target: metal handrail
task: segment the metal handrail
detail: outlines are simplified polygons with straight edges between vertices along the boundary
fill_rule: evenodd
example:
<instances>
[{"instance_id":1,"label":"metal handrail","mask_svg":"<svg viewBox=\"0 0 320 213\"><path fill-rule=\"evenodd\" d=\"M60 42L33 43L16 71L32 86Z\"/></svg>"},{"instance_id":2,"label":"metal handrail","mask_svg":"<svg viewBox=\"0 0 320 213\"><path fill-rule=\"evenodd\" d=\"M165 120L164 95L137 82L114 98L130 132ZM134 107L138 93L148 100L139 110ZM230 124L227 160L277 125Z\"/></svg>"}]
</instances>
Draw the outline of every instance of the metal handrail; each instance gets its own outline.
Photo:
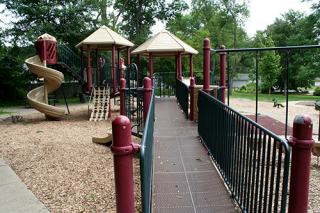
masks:
<instances>
[{"instance_id":1,"label":"metal handrail","mask_svg":"<svg viewBox=\"0 0 320 213\"><path fill-rule=\"evenodd\" d=\"M155 89L153 89L149 109L147 115L145 126L140 149L140 161L141 183L141 187L142 207L142 211L147 213L151 212L151 200L152 182L153 160L153 140L155 111Z\"/></svg>"},{"instance_id":2,"label":"metal handrail","mask_svg":"<svg viewBox=\"0 0 320 213\"><path fill-rule=\"evenodd\" d=\"M288 111L289 103L288 105L289 99L289 62L290 62L289 58L290 50L307 49L319 49L320 45L307 45L305 46L296 46L276 47L256 48L235 49L222 49L218 50L210 49L210 51L219 54L234 52L256 52L256 82L260 82L258 80L258 61L259 63L258 57L259 51L286 51L287 53L287 82L286 103L286 117L285 126L286 124L285 132L285 136L287 139L288 127ZM258 122L258 83L256 83L256 104L255 121ZM231 82L230 81L230 58L228 58L228 63L227 67L228 73L227 72L228 78L228 82ZM228 83L228 106L230 102L230 93L229 95L230 89L230 84Z\"/></svg>"},{"instance_id":3,"label":"metal handrail","mask_svg":"<svg viewBox=\"0 0 320 213\"><path fill-rule=\"evenodd\" d=\"M186 119L188 119L189 115L188 113L189 103L189 87L183 82L178 78L176 78L177 80L177 100L179 104L182 109Z\"/></svg>"},{"instance_id":4,"label":"metal handrail","mask_svg":"<svg viewBox=\"0 0 320 213\"><path fill-rule=\"evenodd\" d=\"M81 81L86 82L83 78L82 73L82 68L87 67L86 63L85 62L81 60L81 58L76 55L70 48L63 44L57 44L57 49L56 47L57 55L57 64L62 64L65 66L75 74Z\"/></svg>"},{"instance_id":5,"label":"metal handrail","mask_svg":"<svg viewBox=\"0 0 320 213\"><path fill-rule=\"evenodd\" d=\"M233 199L236 201L243 212L282 212L286 212L289 170L290 162L290 149L287 142L271 132L220 101L200 90L198 106L199 110L198 131L201 141L205 146L213 160L232 195ZM276 151L278 145L280 148Z\"/></svg>"}]
</instances>

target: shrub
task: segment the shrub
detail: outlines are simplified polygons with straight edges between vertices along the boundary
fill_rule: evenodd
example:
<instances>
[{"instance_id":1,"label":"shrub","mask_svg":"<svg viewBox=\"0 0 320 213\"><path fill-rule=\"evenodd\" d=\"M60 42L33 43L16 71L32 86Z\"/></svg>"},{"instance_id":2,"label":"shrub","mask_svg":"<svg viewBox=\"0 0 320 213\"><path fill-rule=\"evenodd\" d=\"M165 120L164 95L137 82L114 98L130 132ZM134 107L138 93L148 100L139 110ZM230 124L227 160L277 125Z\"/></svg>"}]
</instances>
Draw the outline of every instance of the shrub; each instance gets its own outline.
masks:
<instances>
[{"instance_id":1,"label":"shrub","mask_svg":"<svg viewBox=\"0 0 320 213\"><path fill-rule=\"evenodd\" d=\"M255 92L256 90L256 83L247 83L247 90L250 92ZM261 87L260 83L259 85L258 83L258 91L260 91Z\"/></svg>"},{"instance_id":2,"label":"shrub","mask_svg":"<svg viewBox=\"0 0 320 213\"><path fill-rule=\"evenodd\" d=\"M246 90L246 86L242 86L241 88L240 86L240 91L245 91Z\"/></svg>"},{"instance_id":3,"label":"shrub","mask_svg":"<svg viewBox=\"0 0 320 213\"><path fill-rule=\"evenodd\" d=\"M315 96L320 96L320 87L316 87L316 88L313 94Z\"/></svg>"}]
</instances>

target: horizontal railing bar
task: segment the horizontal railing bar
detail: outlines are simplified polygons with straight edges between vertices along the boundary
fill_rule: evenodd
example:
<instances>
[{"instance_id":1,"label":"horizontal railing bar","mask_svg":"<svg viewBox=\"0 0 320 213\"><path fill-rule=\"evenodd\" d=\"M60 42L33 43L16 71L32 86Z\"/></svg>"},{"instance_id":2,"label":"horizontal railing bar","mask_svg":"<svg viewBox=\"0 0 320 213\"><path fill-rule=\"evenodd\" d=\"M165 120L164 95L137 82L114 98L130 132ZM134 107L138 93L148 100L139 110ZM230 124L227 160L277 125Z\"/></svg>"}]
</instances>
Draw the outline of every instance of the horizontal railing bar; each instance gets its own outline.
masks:
<instances>
[{"instance_id":1,"label":"horizontal railing bar","mask_svg":"<svg viewBox=\"0 0 320 213\"><path fill-rule=\"evenodd\" d=\"M258 48L254 48L236 49L225 49L217 50L211 49L209 50L216 53L231 52L246 52L255 51L253 52L262 51L279 50L284 50L301 49L315 49L320 48L320 45L307 45L305 46L294 46L280 47L276 47Z\"/></svg>"}]
</instances>

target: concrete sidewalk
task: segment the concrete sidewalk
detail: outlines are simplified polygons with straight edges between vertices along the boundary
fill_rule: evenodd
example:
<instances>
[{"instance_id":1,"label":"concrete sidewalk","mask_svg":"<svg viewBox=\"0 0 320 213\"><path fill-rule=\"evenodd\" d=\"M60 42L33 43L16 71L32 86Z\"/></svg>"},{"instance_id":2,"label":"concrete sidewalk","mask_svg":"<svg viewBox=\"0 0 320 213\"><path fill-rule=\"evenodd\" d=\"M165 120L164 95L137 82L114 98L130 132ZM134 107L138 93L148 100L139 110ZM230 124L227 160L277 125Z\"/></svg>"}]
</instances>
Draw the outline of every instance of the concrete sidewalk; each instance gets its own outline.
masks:
<instances>
[{"instance_id":1,"label":"concrete sidewalk","mask_svg":"<svg viewBox=\"0 0 320 213\"><path fill-rule=\"evenodd\" d=\"M33 213L37 212L50 213L46 208L27 187L22 181L6 163L4 159L0 157L0 212L9 213ZM20 108L9 108L2 110L9 112L16 112L12 114L8 114L0 115L0 120L10 117L12 115L23 115L41 113L33 108L18 107ZM87 104L68 104L69 110L74 108L87 107ZM56 107L66 109L67 114L67 109L65 105L60 105Z\"/></svg>"},{"instance_id":2,"label":"concrete sidewalk","mask_svg":"<svg viewBox=\"0 0 320 213\"><path fill-rule=\"evenodd\" d=\"M13 171L6 163L3 158L0 158L0 212L13 213L22 213L20 212L29 213L33 213L37 212L50 213L46 208L36 197Z\"/></svg>"}]
</instances>

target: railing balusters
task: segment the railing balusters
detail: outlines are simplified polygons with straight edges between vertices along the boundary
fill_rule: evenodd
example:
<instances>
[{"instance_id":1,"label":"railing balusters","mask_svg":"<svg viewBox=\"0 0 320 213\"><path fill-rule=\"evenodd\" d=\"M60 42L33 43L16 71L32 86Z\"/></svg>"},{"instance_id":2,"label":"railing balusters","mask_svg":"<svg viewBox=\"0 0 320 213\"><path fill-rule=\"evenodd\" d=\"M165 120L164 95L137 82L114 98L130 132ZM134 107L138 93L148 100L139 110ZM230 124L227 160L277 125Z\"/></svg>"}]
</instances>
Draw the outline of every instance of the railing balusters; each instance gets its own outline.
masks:
<instances>
[{"instance_id":1,"label":"railing balusters","mask_svg":"<svg viewBox=\"0 0 320 213\"><path fill-rule=\"evenodd\" d=\"M282 164L280 150L276 152L276 146L277 142L281 142L282 148L286 148L286 152L290 153L289 149L285 141L241 114L209 95L200 90L199 93L199 117L198 130L200 138L203 142L231 192L235 200L239 205L243 212L272 212L281 207L281 211L285 213L286 205L286 196L282 196L286 191L288 183L284 178L288 178L289 168L289 161L283 162L285 169L281 168ZM281 174L284 174L282 178Z\"/></svg>"}]
</instances>

